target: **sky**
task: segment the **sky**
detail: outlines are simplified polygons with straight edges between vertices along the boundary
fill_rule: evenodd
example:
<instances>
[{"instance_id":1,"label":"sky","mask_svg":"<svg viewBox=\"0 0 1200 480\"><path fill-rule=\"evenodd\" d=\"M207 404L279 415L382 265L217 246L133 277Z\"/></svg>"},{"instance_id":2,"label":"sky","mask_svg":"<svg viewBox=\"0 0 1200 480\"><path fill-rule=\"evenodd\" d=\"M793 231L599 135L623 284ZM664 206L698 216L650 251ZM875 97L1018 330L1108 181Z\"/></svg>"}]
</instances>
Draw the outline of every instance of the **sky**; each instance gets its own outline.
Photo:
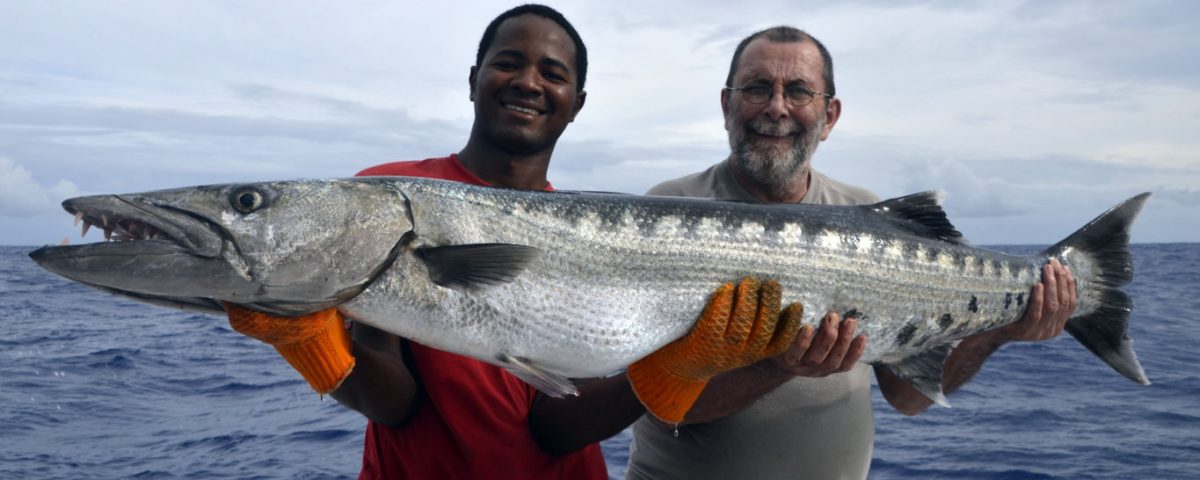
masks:
<instances>
[{"instance_id":1,"label":"sky","mask_svg":"<svg viewBox=\"0 0 1200 480\"><path fill-rule=\"evenodd\" d=\"M656 183L707 168L729 153L718 99L734 48L745 35L780 23L802 28L823 41L833 56L842 116L813 159L817 170L888 197L941 189L949 218L972 244L1053 244L1124 198L1146 191L1155 193L1132 230L1133 242L1200 242L1200 28L1200 1L857 1L624 1L547 1L571 20L587 44L590 59L585 108L559 141L549 175L556 188L641 193ZM483 29L494 16L517 3L438 1L96 1L10 0L0 2L0 245L82 243L60 201L76 195L132 192L212 183L343 177L380 162L446 156L464 146L472 119L467 79Z\"/></svg>"}]
</instances>

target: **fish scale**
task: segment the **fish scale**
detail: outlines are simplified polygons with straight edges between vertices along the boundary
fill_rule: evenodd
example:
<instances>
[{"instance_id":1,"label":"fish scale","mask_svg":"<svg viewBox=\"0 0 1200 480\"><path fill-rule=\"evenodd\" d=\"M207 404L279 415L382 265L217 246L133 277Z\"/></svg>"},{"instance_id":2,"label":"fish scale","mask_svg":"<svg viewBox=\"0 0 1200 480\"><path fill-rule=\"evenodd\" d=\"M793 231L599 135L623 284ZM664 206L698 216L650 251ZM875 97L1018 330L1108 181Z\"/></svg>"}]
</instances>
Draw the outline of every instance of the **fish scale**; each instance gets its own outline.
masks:
<instances>
[{"instance_id":1,"label":"fish scale","mask_svg":"<svg viewBox=\"0 0 1200 480\"><path fill-rule=\"evenodd\" d=\"M1031 287L1040 280L1040 266L1055 257L1071 268L1077 280L1078 307L1066 329L1110 366L1137 382L1148 383L1126 336L1131 301L1119 288L1131 280L1127 232L1148 194L1124 201L1052 248L1031 256L1011 256L967 245L946 218L933 193L916 194L865 206L772 205L610 194L518 191L419 178L373 177L365 178L222 185L67 200L63 207L78 218L141 226L139 230L160 232L159 239L134 239L106 244L42 248L30 255L44 267L79 282L145 301L215 312L225 301L281 315L297 315L335 306L351 318L427 345L502 365L549 394L572 393L568 378L608 376L688 332L716 286L749 275L780 281L784 302L804 305L803 323L816 325L827 310L852 311L860 318L857 330L870 338L860 361L888 367L940 402L941 364L956 340L1014 322L1025 312ZM140 282L111 266L119 260L135 269ZM144 255L149 249L170 255L171 265L156 264L162 256ZM262 199L262 205L237 205L238 196Z\"/></svg>"}]
</instances>

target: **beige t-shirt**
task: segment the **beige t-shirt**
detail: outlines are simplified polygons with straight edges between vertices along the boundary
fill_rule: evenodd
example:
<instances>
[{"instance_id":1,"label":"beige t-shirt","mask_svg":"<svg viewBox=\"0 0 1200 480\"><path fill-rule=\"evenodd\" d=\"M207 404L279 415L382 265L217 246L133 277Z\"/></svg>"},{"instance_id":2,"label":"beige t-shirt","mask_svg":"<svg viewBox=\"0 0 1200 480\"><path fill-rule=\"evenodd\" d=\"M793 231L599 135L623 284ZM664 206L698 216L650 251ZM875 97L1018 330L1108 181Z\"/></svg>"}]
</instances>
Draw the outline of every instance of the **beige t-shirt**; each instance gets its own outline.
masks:
<instances>
[{"instance_id":1,"label":"beige t-shirt","mask_svg":"<svg viewBox=\"0 0 1200 480\"><path fill-rule=\"evenodd\" d=\"M787 478L828 479L865 479L872 456L874 430L870 382L872 368L859 362L850 372L821 378L794 378L741 411L709 423L678 427L678 435L645 416L635 423L626 478L639 480L682 479L764 479ZM679 196L755 201L734 179L729 161L725 160L702 172L662 183L649 190L648 195ZM866 204L878 202L879 198L868 190L844 184L812 170L809 189L801 203L834 204Z\"/></svg>"}]
</instances>

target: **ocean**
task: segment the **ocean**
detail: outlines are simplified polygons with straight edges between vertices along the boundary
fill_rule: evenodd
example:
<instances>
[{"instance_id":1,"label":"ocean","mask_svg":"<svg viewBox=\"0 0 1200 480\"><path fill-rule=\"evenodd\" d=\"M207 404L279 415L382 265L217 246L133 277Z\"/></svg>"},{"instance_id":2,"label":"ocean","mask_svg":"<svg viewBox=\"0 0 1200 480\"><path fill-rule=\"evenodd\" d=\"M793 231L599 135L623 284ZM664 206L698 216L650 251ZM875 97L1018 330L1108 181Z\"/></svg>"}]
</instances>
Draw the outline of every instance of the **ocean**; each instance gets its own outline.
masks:
<instances>
[{"instance_id":1,"label":"ocean","mask_svg":"<svg viewBox=\"0 0 1200 480\"><path fill-rule=\"evenodd\" d=\"M223 318L150 306L74 284L41 270L27 258L30 247L0 247L0 475L0 479L177 479L181 478L312 479L355 477L360 467L364 419L330 399L319 398L269 347L235 333ZM1154 385L1138 386L1114 372L1066 335L1048 342L1009 345L993 356L976 379L949 397L954 408L935 407L916 417L899 416L875 391L876 441L870 477L876 479L1200 479L1200 326L1194 317L1200 306L1200 244L1137 244L1132 247L1136 279L1126 289L1136 301L1130 329L1140 359ZM602 443L612 478L623 478L629 441L628 431ZM1013 252L1035 251L1035 247L1006 247Z\"/></svg>"}]
</instances>

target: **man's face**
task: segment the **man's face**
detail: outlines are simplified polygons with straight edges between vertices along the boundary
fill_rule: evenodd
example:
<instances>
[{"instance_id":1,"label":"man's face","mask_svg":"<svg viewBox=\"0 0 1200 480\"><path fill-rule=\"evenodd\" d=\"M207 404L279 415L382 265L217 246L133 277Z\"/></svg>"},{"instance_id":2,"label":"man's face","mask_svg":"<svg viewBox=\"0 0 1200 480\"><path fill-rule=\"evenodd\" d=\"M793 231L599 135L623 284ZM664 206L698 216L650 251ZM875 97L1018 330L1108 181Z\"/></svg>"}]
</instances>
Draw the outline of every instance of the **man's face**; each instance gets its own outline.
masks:
<instances>
[{"instance_id":1,"label":"man's face","mask_svg":"<svg viewBox=\"0 0 1200 480\"><path fill-rule=\"evenodd\" d=\"M829 100L819 94L807 105L797 106L787 102L781 92L789 87L800 86L814 92L825 92L826 86L822 76L823 62L815 43L807 42L776 43L759 37L746 46L733 77L732 87L739 88L762 84L776 92L766 103L758 104L747 101L741 91L722 91L722 103L735 169L774 196L785 197L796 189L818 144L828 136L840 112L840 99Z\"/></svg>"},{"instance_id":2,"label":"man's face","mask_svg":"<svg viewBox=\"0 0 1200 480\"><path fill-rule=\"evenodd\" d=\"M552 148L561 134L582 107L585 96L583 92L576 92L575 47L569 35L553 21L536 15L527 14L505 20L498 29L494 40L477 69L473 67L470 79L472 100L475 106L474 131L493 146L509 153L526 154L542 152Z\"/></svg>"}]
</instances>

